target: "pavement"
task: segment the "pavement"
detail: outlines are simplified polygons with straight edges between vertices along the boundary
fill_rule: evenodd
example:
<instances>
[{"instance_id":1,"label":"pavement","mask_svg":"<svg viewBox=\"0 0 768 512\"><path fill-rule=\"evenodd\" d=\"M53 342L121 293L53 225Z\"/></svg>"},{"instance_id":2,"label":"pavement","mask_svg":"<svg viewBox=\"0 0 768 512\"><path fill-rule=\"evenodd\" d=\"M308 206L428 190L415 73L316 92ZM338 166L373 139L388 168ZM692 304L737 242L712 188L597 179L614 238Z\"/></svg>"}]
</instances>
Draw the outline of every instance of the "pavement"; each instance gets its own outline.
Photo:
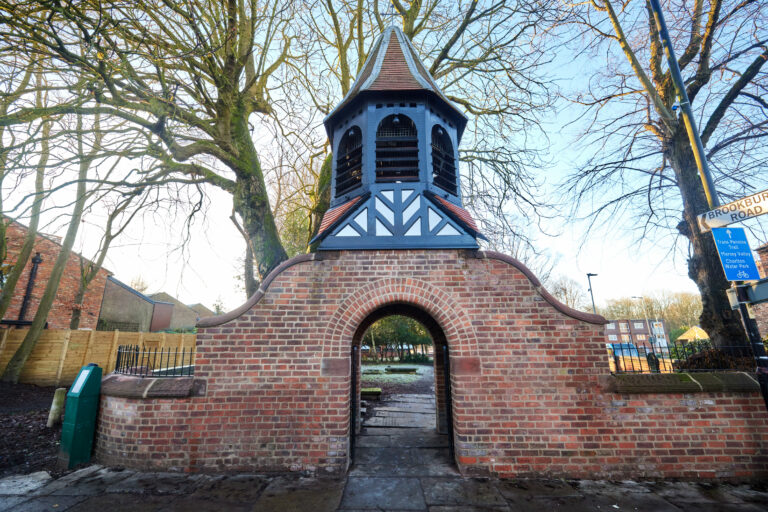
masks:
<instances>
[{"instance_id":1,"label":"pavement","mask_svg":"<svg viewBox=\"0 0 768 512\"><path fill-rule=\"evenodd\" d=\"M584 480L500 480L461 477L450 462L447 436L435 434L433 397L426 395L398 395L377 406L372 417L366 419L356 441L355 462L344 479L311 478L298 475L272 475L252 474L218 475L129 471L93 465L53 480L47 472L11 476L0 480L0 512L85 511L101 512L110 511L173 511L214 512L233 511L284 512L427 511L431 512L516 511L612 511L755 512L768 510L768 483L742 484L699 482L615 482Z\"/></svg>"}]
</instances>

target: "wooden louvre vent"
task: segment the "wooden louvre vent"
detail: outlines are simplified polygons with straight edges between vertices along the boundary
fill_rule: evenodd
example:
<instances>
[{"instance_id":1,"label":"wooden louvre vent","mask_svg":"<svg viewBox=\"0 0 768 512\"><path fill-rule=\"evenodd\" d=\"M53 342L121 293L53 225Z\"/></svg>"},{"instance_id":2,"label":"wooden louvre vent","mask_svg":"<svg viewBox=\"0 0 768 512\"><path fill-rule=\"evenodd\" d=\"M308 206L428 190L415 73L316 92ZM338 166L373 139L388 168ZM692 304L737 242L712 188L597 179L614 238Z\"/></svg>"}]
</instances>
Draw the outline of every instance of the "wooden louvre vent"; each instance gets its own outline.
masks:
<instances>
[{"instance_id":1,"label":"wooden louvre vent","mask_svg":"<svg viewBox=\"0 0 768 512\"><path fill-rule=\"evenodd\" d=\"M439 126L435 126L432 130L431 145L432 153L433 183L439 187L454 195L457 195L456 171L454 154L452 145L449 137L445 130Z\"/></svg>"},{"instance_id":2,"label":"wooden louvre vent","mask_svg":"<svg viewBox=\"0 0 768 512\"><path fill-rule=\"evenodd\" d=\"M415 181L419 179L418 156L418 139L416 127L411 119L402 115L391 115L382 120L377 130L376 137L376 181Z\"/></svg>"},{"instance_id":3,"label":"wooden louvre vent","mask_svg":"<svg viewBox=\"0 0 768 512\"><path fill-rule=\"evenodd\" d=\"M337 162L336 196L339 196L361 185L362 179L362 134L360 128L355 126L346 132L339 144Z\"/></svg>"}]
</instances>

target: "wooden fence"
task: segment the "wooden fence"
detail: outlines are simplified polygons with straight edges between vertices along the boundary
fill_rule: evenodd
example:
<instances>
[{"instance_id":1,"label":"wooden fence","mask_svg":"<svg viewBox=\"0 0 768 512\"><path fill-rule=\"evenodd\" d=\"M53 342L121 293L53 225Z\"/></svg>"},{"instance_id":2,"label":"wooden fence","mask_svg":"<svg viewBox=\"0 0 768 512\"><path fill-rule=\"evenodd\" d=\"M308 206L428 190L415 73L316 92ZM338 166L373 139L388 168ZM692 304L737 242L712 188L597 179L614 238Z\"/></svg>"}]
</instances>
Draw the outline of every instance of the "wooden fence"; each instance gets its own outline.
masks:
<instances>
[{"instance_id":1,"label":"wooden fence","mask_svg":"<svg viewBox=\"0 0 768 512\"><path fill-rule=\"evenodd\" d=\"M47 386L70 385L77 375L81 367L89 363L95 363L101 366L105 375L114 370L118 345L137 345L148 348L180 348L191 349L195 347L196 334L148 333L136 332L71 330L44 330L22 371L19 382ZM25 337L27 330L21 329L0 330L0 374L2 373L13 355Z\"/></svg>"}]
</instances>

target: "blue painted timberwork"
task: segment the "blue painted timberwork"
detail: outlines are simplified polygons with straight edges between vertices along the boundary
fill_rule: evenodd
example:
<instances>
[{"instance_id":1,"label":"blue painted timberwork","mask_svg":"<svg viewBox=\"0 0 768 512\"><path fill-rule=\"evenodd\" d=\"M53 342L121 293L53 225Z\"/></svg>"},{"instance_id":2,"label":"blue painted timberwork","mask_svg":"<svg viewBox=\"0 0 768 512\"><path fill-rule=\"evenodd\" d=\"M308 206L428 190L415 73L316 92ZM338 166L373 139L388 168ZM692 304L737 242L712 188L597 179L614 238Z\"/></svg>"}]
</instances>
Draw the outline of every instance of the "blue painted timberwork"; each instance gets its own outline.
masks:
<instances>
[{"instance_id":1,"label":"blue painted timberwork","mask_svg":"<svg viewBox=\"0 0 768 512\"><path fill-rule=\"evenodd\" d=\"M382 59L382 39L388 41L394 30L405 55L415 55L414 50L402 46L410 44L399 29L389 28L374 46L369 57L374 63L366 62L362 70L370 70L367 77L360 76L351 90L357 90L355 97L347 97L326 119L325 124L334 153L332 191L330 210L364 194L369 196L334 222L334 227L319 234L316 240L321 240L319 250L356 249L461 248L477 249L476 233L437 201L424 195L430 192L458 206L462 206L460 180L458 165L458 147L466 119L423 75L425 71L422 63L420 81L428 84L432 89L418 90L359 90L361 78L368 83L378 74ZM418 181L376 181L376 140L377 130L382 120L392 115L410 119L416 127L418 140ZM341 140L355 126L362 132L362 172L360 185L337 194L337 162ZM441 127L450 140L457 185L455 194L433 183L432 131L435 126ZM414 60L409 58L407 65L414 74Z\"/></svg>"}]
</instances>

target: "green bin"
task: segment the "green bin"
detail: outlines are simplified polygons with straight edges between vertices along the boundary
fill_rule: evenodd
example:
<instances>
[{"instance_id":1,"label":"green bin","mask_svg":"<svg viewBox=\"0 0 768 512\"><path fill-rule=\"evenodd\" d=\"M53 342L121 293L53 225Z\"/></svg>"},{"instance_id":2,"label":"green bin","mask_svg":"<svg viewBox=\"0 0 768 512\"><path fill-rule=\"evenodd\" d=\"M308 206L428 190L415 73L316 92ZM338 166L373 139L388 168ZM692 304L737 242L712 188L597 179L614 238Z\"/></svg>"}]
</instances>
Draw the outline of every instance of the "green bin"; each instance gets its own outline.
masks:
<instances>
[{"instance_id":1,"label":"green bin","mask_svg":"<svg viewBox=\"0 0 768 512\"><path fill-rule=\"evenodd\" d=\"M92 363L82 368L67 394L65 413L62 427L61 442L58 462L61 467L72 468L91 459L96 420L98 412L102 370L98 365Z\"/></svg>"}]
</instances>

